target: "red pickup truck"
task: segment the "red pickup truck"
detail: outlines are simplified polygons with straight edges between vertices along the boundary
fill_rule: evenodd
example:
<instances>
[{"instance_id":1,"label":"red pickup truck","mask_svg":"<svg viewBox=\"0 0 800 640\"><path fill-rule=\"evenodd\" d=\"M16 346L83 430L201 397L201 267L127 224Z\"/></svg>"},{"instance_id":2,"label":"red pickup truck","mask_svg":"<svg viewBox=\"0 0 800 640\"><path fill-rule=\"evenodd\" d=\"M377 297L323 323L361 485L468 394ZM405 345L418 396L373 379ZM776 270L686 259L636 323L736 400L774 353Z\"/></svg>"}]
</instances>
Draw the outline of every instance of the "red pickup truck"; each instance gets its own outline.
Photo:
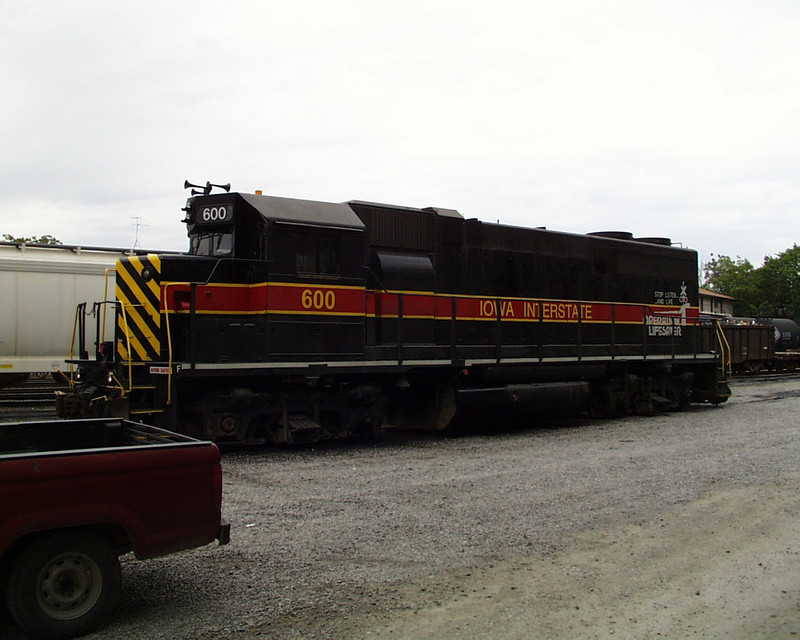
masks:
<instances>
[{"instance_id":1,"label":"red pickup truck","mask_svg":"<svg viewBox=\"0 0 800 640\"><path fill-rule=\"evenodd\" d=\"M211 543L216 539L222 544L229 542L229 526L221 519L222 475L219 450L212 444L148 426L114 418L107 419L0 424L0 587L12 616L24 631L38 638L68 638L82 635L106 622L119 598L121 579L119 556L132 550L139 560Z\"/></svg>"}]
</instances>

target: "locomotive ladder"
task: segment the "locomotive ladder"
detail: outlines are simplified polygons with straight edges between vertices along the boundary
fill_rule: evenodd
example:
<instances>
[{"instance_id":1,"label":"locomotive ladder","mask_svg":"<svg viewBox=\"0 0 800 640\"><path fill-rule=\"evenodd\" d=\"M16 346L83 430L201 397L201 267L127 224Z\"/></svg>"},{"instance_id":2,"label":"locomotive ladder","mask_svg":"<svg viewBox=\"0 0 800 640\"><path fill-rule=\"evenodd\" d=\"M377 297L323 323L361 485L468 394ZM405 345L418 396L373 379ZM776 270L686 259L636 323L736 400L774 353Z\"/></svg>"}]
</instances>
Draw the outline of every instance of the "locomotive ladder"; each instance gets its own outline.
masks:
<instances>
[{"instance_id":1,"label":"locomotive ladder","mask_svg":"<svg viewBox=\"0 0 800 640\"><path fill-rule=\"evenodd\" d=\"M126 307L135 307L141 305L127 304L118 300L118 305L122 322L121 328L126 342L126 351L127 357L122 363L127 366L127 387L118 381L115 375L111 374L114 380L121 392L123 397L127 396L131 398L135 392L146 393L154 391L157 387L152 384L134 384L134 367L141 367L145 365L145 361L137 362L133 362L131 347L131 332ZM163 413L165 409L143 408L136 409L130 408L129 412L131 416L136 415L148 415L158 413Z\"/></svg>"}]
</instances>

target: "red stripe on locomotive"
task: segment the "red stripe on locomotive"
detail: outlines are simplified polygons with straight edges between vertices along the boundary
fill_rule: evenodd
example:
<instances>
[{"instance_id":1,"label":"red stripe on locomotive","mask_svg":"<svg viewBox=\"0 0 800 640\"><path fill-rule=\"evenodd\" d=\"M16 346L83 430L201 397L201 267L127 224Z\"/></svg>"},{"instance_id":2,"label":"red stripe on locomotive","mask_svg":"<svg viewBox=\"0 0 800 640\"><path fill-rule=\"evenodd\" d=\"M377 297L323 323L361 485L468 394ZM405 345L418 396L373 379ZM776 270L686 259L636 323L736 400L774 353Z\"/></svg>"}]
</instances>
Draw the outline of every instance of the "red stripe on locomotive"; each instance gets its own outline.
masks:
<instances>
[{"instance_id":1,"label":"red stripe on locomotive","mask_svg":"<svg viewBox=\"0 0 800 640\"><path fill-rule=\"evenodd\" d=\"M642 324L646 317L673 318L682 323L697 324L699 317L698 307L661 306L655 307L635 304L546 300L502 299L441 295L429 293L369 291L355 287L329 287L296 285L292 283L264 283L256 285L205 285L197 287L195 312L209 314L259 314L362 315L387 319L400 317L449 320L453 318L453 303L455 299L455 319L465 321L497 321L498 313L503 321ZM171 312L188 312L191 308L191 287L183 284L164 284L162 288L162 305Z\"/></svg>"}]
</instances>

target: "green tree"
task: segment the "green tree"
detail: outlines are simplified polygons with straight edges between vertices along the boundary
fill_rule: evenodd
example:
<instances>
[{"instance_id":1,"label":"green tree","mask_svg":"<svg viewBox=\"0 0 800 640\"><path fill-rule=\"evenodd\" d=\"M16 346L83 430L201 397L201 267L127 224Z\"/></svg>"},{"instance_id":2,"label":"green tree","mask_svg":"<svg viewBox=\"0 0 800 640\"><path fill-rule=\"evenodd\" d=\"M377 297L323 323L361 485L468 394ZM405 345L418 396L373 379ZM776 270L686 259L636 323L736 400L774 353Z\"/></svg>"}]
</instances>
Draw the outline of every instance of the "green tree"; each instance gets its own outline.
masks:
<instances>
[{"instance_id":1,"label":"green tree","mask_svg":"<svg viewBox=\"0 0 800 640\"><path fill-rule=\"evenodd\" d=\"M800 314L800 247L796 245L774 257L766 256L763 265L759 270L759 283L765 308L770 312L764 315L775 317L797 318Z\"/></svg>"},{"instance_id":2,"label":"green tree","mask_svg":"<svg viewBox=\"0 0 800 640\"><path fill-rule=\"evenodd\" d=\"M738 316L758 316L762 301L759 289L759 277L757 271L748 260L738 257L734 260L730 256L720 255L712 258L710 262L703 265L703 279L705 287L718 293L736 298L734 305L734 314Z\"/></svg>"},{"instance_id":3,"label":"green tree","mask_svg":"<svg viewBox=\"0 0 800 640\"><path fill-rule=\"evenodd\" d=\"M2 238L5 241L30 244L62 245L61 241L49 234L38 237L15 237L10 234L3 234Z\"/></svg>"}]
</instances>

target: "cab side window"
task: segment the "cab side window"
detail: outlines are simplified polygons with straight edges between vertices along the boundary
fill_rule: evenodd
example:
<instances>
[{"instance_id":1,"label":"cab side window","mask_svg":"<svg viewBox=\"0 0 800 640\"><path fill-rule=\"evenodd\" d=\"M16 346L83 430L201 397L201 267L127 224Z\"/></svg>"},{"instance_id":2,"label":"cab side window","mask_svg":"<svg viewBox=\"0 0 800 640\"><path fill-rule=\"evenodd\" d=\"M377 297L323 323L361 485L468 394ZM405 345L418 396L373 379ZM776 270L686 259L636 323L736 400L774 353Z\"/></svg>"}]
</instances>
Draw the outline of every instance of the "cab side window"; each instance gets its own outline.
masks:
<instances>
[{"instance_id":1,"label":"cab side window","mask_svg":"<svg viewBox=\"0 0 800 640\"><path fill-rule=\"evenodd\" d=\"M298 275L322 275L334 277L340 275L339 262L339 245L338 238L323 235L299 234L297 240L296 265L296 271Z\"/></svg>"}]
</instances>

